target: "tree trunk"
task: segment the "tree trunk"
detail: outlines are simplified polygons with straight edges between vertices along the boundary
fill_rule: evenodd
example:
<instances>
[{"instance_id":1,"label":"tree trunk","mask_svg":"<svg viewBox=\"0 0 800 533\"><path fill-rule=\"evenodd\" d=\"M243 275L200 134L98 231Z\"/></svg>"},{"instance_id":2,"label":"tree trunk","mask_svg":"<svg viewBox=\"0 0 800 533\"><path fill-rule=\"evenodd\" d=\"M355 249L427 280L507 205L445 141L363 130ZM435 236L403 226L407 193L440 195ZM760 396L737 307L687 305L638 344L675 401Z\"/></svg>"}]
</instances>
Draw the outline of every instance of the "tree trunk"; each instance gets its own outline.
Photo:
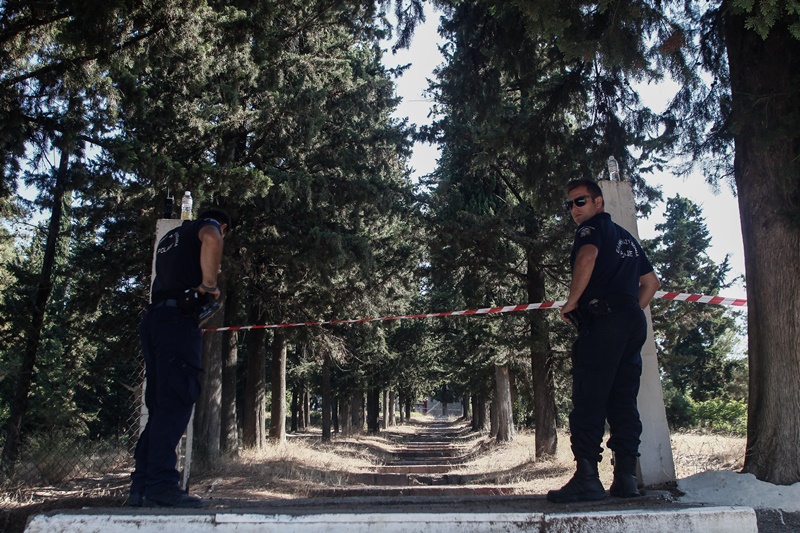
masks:
<instances>
[{"instance_id":1,"label":"tree trunk","mask_svg":"<svg viewBox=\"0 0 800 533\"><path fill-rule=\"evenodd\" d=\"M380 404L379 400L380 396L380 390L377 388L370 388L367 393L367 426L369 434L376 434L380 432L379 413Z\"/></svg>"},{"instance_id":2,"label":"tree trunk","mask_svg":"<svg viewBox=\"0 0 800 533\"><path fill-rule=\"evenodd\" d=\"M266 444L266 360L266 356L264 352L266 334L266 330L259 329L250 331L247 341L248 354L243 417L243 446L263 449Z\"/></svg>"},{"instance_id":3,"label":"tree trunk","mask_svg":"<svg viewBox=\"0 0 800 533\"><path fill-rule=\"evenodd\" d=\"M227 331L223 334L223 350L224 348L222 371L221 428L221 449L223 453L230 454L238 451L237 397L236 393L237 383L238 331ZM228 304L232 303L229 295ZM228 315L226 312L226 320Z\"/></svg>"},{"instance_id":4,"label":"tree trunk","mask_svg":"<svg viewBox=\"0 0 800 533\"><path fill-rule=\"evenodd\" d=\"M382 429L387 429L389 425L389 416L390 408L389 397L390 391L384 388L382 398L382 407L383 405L382 414Z\"/></svg>"},{"instance_id":5,"label":"tree trunk","mask_svg":"<svg viewBox=\"0 0 800 533\"><path fill-rule=\"evenodd\" d=\"M356 435L361 435L364 431L365 416L364 401L364 392L357 392L351 398L350 410L351 420L351 434Z\"/></svg>"},{"instance_id":6,"label":"tree trunk","mask_svg":"<svg viewBox=\"0 0 800 533\"><path fill-rule=\"evenodd\" d=\"M513 419L513 401L511 395L511 387L509 371L507 365L496 365L495 380L496 385L495 394L495 407L497 411L497 426L496 439L499 441L511 441L515 436L515 429Z\"/></svg>"},{"instance_id":7,"label":"tree trunk","mask_svg":"<svg viewBox=\"0 0 800 533\"><path fill-rule=\"evenodd\" d=\"M286 439L286 430L285 426L286 410L286 372L287 352L285 332L281 331L275 331L272 347L272 398L271 417L269 435L270 439L281 444L285 443Z\"/></svg>"},{"instance_id":8,"label":"tree trunk","mask_svg":"<svg viewBox=\"0 0 800 533\"><path fill-rule=\"evenodd\" d=\"M311 415L310 396L310 392L308 388L306 380L303 380L302 399L303 397L303 430L306 431L310 428L311 422Z\"/></svg>"},{"instance_id":9,"label":"tree trunk","mask_svg":"<svg viewBox=\"0 0 800 533\"><path fill-rule=\"evenodd\" d=\"M800 42L789 34L785 19L779 19L766 40L744 27L745 18L728 14L726 18L726 40L732 92L732 129L735 145L734 175L737 185L745 258L748 313L749 391L747 441L744 470L767 482L786 485L800 482L800 415L800 297L800 227L797 222L800 211L800 133Z\"/></svg>"},{"instance_id":10,"label":"tree trunk","mask_svg":"<svg viewBox=\"0 0 800 533\"><path fill-rule=\"evenodd\" d=\"M332 393L331 396L332 420L333 430L334 433L339 433L340 429L339 428L339 401L338 397Z\"/></svg>"},{"instance_id":11,"label":"tree trunk","mask_svg":"<svg viewBox=\"0 0 800 533\"><path fill-rule=\"evenodd\" d=\"M496 390L497 386L495 383L495 389L492 394L490 406L490 425L489 434L490 438L496 438L498 432L499 416L499 409L498 405L499 397Z\"/></svg>"},{"instance_id":12,"label":"tree trunk","mask_svg":"<svg viewBox=\"0 0 800 533\"><path fill-rule=\"evenodd\" d=\"M478 399L478 395L473 395L471 399L473 410L473 416L471 422L471 428L473 431L477 431L480 429L480 425L479 419L480 413Z\"/></svg>"},{"instance_id":13,"label":"tree trunk","mask_svg":"<svg viewBox=\"0 0 800 533\"><path fill-rule=\"evenodd\" d=\"M201 376L201 392L195 407L193 452L199 462L212 462L220 457L221 426L222 378L223 337L221 332L212 332L203 334L203 372ZM219 312L208 320L205 326L211 328L223 326L224 313ZM220 297L220 303L225 306L225 292Z\"/></svg>"},{"instance_id":14,"label":"tree trunk","mask_svg":"<svg viewBox=\"0 0 800 533\"><path fill-rule=\"evenodd\" d=\"M294 433L298 432L298 412L300 408L299 403L299 385L295 384L292 389L291 401L290 406L290 431Z\"/></svg>"},{"instance_id":15,"label":"tree trunk","mask_svg":"<svg viewBox=\"0 0 800 533\"><path fill-rule=\"evenodd\" d=\"M22 426L28 407L28 398L32 387L37 354L40 344L46 309L52 290L52 275L61 232L62 218L65 208L65 199L72 196L66 192L69 179L69 151L62 150L59 166L56 172L56 181L53 193L51 212L39 278L33 298L33 307L31 311L31 326L25 333L26 339L19 374L14 381L15 385L14 392L9 405L9 415L5 428L5 441L2 456L3 467L8 472L12 471L17 458Z\"/></svg>"},{"instance_id":16,"label":"tree trunk","mask_svg":"<svg viewBox=\"0 0 800 533\"><path fill-rule=\"evenodd\" d=\"M468 421L471 420L471 408L470 410L471 401L469 396L465 395L462 400L462 415L463 419Z\"/></svg>"},{"instance_id":17,"label":"tree trunk","mask_svg":"<svg viewBox=\"0 0 800 533\"><path fill-rule=\"evenodd\" d=\"M340 414L341 432L343 436L347 437L353 435L353 429L351 409L352 405L351 397L340 397Z\"/></svg>"},{"instance_id":18,"label":"tree trunk","mask_svg":"<svg viewBox=\"0 0 800 533\"><path fill-rule=\"evenodd\" d=\"M297 425L299 431L305 431L306 427L306 417L305 413L306 407L306 403L305 380L301 379L296 386L297 396L297 403L296 407Z\"/></svg>"},{"instance_id":19,"label":"tree trunk","mask_svg":"<svg viewBox=\"0 0 800 533\"><path fill-rule=\"evenodd\" d=\"M387 410L389 414L389 420L388 422L391 427L393 427L397 425L395 409L396 401L397 401L396 392L393 388L389 392L389 396L387 404Z\"/></svg>"},{"instance_id":20,"label":"tree trunk","mask_svg":"<svg viewBox=\"0 0 800 533\"><path fill-rule=\"evenodd\" d=\"M555 389L549 326L546 318L541 311L528 312L531 340L531 359L534 412L535 436L535 458L540 459L547 456L555 456L557 449L557 435ZM545 300L545 285L543 276L535 267L534 263L529 256L527 267L527 290L529 302L540 302Z\"/></svg>"},{"instance_id":21,"label":"tree trunk","mask_svg":"<svg viewBox=\"0 0 800 533\"><path fill-rule=\"evenodd\" d=\"M402 392L398 392L399 400L399 409L400 413L399 414L400 424L403 424L405 421L405 401L406 395Z\"/></svg>"},{"instance_id":22,"label":"tree trunk","mask_svg":"<svg viewBox=\"0 0 800 533\"><path fill-rule=\"evenodd\" d=\"M490 430L490 422L487 416L488 404L484 393L478 393L473 396L473 411L474 413L472 427L474 431L485 431Z\"/></svg>"},{"instance_id":23,"label":"tree trunk","mask_svg":"<svg viewBox=\"0 0 800 533\"><path fill-rule=\"evenodd\" d=\"M331 359L329 355L325 354L323 359L322 372L322 442L329 442L331 439L331 425L332 415L331 408L332 404L331 375Z\"/></svg>"}]
</instances>

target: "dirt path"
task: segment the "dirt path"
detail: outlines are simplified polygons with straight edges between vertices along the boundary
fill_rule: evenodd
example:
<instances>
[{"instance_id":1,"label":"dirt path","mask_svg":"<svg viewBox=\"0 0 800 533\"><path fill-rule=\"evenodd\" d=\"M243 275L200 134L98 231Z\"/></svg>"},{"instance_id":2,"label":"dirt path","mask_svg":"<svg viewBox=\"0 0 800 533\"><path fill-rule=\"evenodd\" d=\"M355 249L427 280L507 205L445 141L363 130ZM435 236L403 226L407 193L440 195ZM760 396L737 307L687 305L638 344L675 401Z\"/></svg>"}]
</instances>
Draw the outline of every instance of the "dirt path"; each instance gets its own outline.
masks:
<instances>
[{"instance_id":1,"label":"dirt path","mask_svg":"<svg viewBox=\"0 0 800 533\"><path fill-rule=\"evenodd\" d=\"M204 498L210 511L247 508L265 512L307 513L315 510L405 512L411 509L417 512L519 512L606 511L618 509L670 508L670 486L650 491L647 497L633 500L608 499L602 502L554 507L543 498L548 489L560 487L571 476L573 465L567 446L561 444L565 456L537 462L531 455L533 436L522 434L514 443L496 444L486 437L472 432L465 422L445 422L428 419L370 436L349 439L336 436L333 442L324 444L315 432L291 436L287 445L222 461L212 469L197 467L190 491ZM92 507L117 507L121 513L127 490L128 473L124 472L97 480L76 480L65 487L39 488L18 499L16 504L0 504L0 532L21 533L29 515L53 510ZM774 533L793 530L795 517L788 517L767 510L758 512L760 531ZM606 458L601 465L601 476L607 487L610 482L610 461ZM697 454L685 454L701 462Z\"/></svg>"}]
</instances>

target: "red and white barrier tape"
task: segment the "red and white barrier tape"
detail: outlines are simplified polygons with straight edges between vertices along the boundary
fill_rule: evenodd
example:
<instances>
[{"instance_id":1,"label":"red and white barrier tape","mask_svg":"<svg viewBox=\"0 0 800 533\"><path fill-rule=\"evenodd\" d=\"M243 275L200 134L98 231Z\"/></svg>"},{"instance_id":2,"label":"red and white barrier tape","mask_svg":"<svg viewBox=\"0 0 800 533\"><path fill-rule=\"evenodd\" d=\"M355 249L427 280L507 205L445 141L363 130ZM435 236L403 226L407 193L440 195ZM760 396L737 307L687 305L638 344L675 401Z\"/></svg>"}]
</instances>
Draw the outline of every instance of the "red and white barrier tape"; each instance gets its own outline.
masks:
<instances>
[{"instance_id":1,"label":"red and white barrier tape","mask_svg":"<svg viewBox=\"0 0 800 533\"><path fill-rule=\"evenodd\" d=\"M747 306L747 300L745 299L728 298L719 296L711 296L699 294L692 294L672 292L657 291L654 297L655 298L680 301L685 301L721 305L745 307Z\"/></svg>"},{"instance_id":2,"label":"red and white barrier tape","mask_svg":"<svg viewBox=\"0 0 800 533\"><path fill-rule=\"evenodd\" d=\"M371 322L392 321L396 320L429 318L451 316L462 316L517 312L540 309L559 308L563 306L565 301L546 302L458 311L421 314L388 316L372 318L346 319L323 321L316 321L262 325L240 326L235 326L203 329L204 332L251 330L255 329L269 329L326 325L350 324ZM658 291L653 298L681 301L685 301L728 306L746 306L748 300L696 294Z\"/></svg>"}]
</instances>

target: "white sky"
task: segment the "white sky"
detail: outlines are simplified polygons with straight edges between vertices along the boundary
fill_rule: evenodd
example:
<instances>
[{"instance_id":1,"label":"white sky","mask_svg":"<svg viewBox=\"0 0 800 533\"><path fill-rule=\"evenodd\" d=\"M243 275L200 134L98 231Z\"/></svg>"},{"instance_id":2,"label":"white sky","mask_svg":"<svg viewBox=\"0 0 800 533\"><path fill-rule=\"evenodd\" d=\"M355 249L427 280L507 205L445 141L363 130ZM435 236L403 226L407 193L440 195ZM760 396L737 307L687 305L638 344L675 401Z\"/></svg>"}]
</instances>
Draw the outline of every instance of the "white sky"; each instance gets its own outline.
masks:
<instances>
[{"instance_id":1,"label":"white sky","mask_svg":"<svg viewBox=\"0 0 800 533\"><path fill-rule=\"evenodd\" d=\"M701 207L711 238L710 257L718 264L730 253L730 278L744 274L744 257L737 200L726 184L721 185L719 194L715 194L700 175L692 175L684 180L666 172L645 177L650 185L661 186L665 201L655 206L649 219L638 219L640 238L652 238L656 236L655 225L663 221L666 200L679 194L690 199ZM423 96L434 69L444 61L436 46L440 41L437 32L439 13L433 14L429 5L426 9L427 22L416 29L410 48L393 55L387 51L383 63L390 67L407 64L412 64L402 77L396 80L398 94L403 100L394 114L398 117L409 117L411 123L422 125L431 123L428 114L432 102ZM409 165L414 169L413 176L418 177L432 172L436 165L438 150L430 145L417 143ZM661 87L643 91L642 97L646 104L657 107L670 94ZM744 286L740 282L724 292L722 296L746 298ZM662 287L665 291L671 288Z\"/></svg>"}]
</instances>

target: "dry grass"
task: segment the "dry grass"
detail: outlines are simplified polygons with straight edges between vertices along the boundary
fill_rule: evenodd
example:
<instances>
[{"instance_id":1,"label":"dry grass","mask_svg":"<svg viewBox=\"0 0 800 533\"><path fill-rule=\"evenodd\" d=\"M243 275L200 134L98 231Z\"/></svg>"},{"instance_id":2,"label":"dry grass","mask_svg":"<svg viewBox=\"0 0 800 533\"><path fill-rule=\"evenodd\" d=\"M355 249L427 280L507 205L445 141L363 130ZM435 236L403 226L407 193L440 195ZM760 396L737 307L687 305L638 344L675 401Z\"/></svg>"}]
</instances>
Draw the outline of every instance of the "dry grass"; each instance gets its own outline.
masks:
<instances>
[{"instance_id":1,"label":"dry grass","mask_svg":"<svg viewBox=\"0 0 800 533\"><path fill-rule=\"evenodd\" d=\"M478 480L486 483L507 485L520 494L542 494L551 489L558 488L568 481L574 471L574 462L569 446L569 435L559 431L557 454L537 460L534 453L535 447L535 434L531 431L519 431L512 442L498 443L487 440L484 452L462 466L457 472L477 476ZM600 465L601 478L606 484L610 483L611 477L610 452L606 452Z\"/></svg>"},{"instance_id":2,"label":"dry grass","mask_svg":"<svg viewBox=\"0 0 800 533\"><path fill-rule=\"evenodd\" d=\"M374 467L386 463L393 446L420 429L417 423L384 430L380 435L333 439L332 443L322 444L318 431L291 437L285 445L272 445L259 452L248 451L238 457L222 461L213 470L203 472L194 488L200 495L219 497L280 497L304 497L313 489L348 486L350 474L368 472ZM453 469L453 473L469 477L474 484L501 484L520 494L543 494L548 490L562 486L574 472L574 463L569 447L569 434L559 432L558 455L537 460L534 456L535 435L529 431L518 432L514 442L496 443L485 435L470 432L464 423L452 422L463 429L458 442L464 454L472 458ZM741 469L744 453L744 438L711 434L679 433L671 436L677 476L681 478L706 470ZM608 487L612 477L611 453L607 449L600 464L601 481Z\"/></svg>"},{"instance_id":3,"label":"dry grass","mask_svg":"<svg viewBox=\"0 0 800 533\"><path fill-rule=\"evenodd\" d=\"M370 470L387 462L393 447L420 429L419 422L386 430L379 435L347 438L337 436L331 443L322 443L319 430L291 436L285 445L271 445L260 451L244 451L237 457L219 460L212 468L194 467L192 492L221 505L255 505L265 500L303 498L314 490L355 485L350 476ZM458 442L462 452L471 458L452 472L470 478L471 483L479 485L503 485L508 491L519 494L540 494L563 485L571 477L574 467L567 434L559 433L558 455L537 461L533 455L534 437L532 432L521 431L512 443L496 443L484 435L470 433L465 423L452 422L460 428ZM0 486L0 530L12 533L22 532L28 515L58 509L122 505L127 495L129 472L125 470L99 477L78 479L52 486ZM678 479L708 470L741 469L744 454L745 438L695 433L681 433L672 435L672 445ZM610 452L606 451L600 466L601 478L607 488L611 480Z\"/></svg>"},{"instance_id":4,"label":"dry grass","mask_svg":"<svg viewBox=\"0 0 800 533\"><path fill-rule=\"evenodd\" d=\"M329 443L322 443L319 430L290 436L284 445L269 445L262 451L246 450L237 456L221 459L211 468L194 467L192 492L207 498L251 502L266 499L307 497L312 490L351 485L351 475L372 471L375 466L386 464L394 446L419 429L419 423L395 427L376 436L336 437ZM473 484L501 484L520 494L542 494L565 483L572 475L574 464L569 447L569 435L559 432L558 455L536 461L534 454L534 433L522 430L512 443L496 443L484 435L470 432L464 423L453 422L463 428L457 443L470 459L453 469L453 473L469 477ZM695 433L681 433L672 435L672 445L678 479L708 470L741 469L744 454L745 438ZM49 487L0 487L0 510L60 499L101 497L115 499L121 504L127 492L128 472L122 472L100 479L81 479ZM600 466L601 479L608 487L612 474L610 452L606 451Z\"/></svg>"},{"instance_id":5,"label":"dry grass","mask_svg":"<svg viewBox=\"0 0 800 533\"><path fill-rule=\"evenodd\" d=\"M743 437L729 436L705 433L679 433L672 435L671 441L677 476L680 479L702 472L712 470L739 470L743 467L746 441Z\"/></svg>"}]
</instances>

